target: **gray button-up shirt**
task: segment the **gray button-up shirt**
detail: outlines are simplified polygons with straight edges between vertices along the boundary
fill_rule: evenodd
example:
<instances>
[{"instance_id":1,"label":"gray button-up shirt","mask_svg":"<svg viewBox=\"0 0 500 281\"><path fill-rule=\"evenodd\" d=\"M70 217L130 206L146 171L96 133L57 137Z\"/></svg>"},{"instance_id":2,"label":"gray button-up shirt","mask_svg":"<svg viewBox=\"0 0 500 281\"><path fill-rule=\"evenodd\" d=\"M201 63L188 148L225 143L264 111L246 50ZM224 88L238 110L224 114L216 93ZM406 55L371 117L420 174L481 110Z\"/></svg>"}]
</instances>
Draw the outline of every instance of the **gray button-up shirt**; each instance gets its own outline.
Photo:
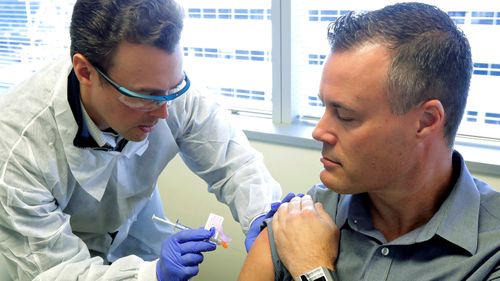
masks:
<instances>
[{"instance_id":1,"label":"gray button-up shirt","mask_svg":"<svg viewBox=\"0 0 500 281\"><path fill-rule=\"evenodd\" d=\"M315 186L309 191L314 201L321 202L341 230L339 249L339 256L336 262L336 278L340 280L364 280L368 281L389 280L500 280L500 194L485 183L472 177L466 167L460 153L454 152L454 163L458 163L461 171L454 188L437 212L428 223L388 243L382 234L373 225L368 207L366 194L352 195L340 195L320 184ZM278 258L271 230L269 230L270 240L276 280L294 280Z\"/></svg>"}]
</instances>

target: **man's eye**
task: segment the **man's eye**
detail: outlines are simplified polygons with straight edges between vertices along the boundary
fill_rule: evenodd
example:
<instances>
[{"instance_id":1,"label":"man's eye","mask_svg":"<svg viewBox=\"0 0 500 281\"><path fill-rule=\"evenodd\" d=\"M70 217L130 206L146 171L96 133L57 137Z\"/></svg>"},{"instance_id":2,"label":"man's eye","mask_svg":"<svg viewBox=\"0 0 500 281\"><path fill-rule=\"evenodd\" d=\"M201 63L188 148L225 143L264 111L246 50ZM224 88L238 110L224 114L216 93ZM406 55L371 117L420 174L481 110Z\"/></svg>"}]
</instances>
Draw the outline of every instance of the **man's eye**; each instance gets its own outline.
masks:
<instances>
[{"instance_id":1,"label":"man's eye","mask_svg":"<svg viewBox=\"0 0 500 281\"><path fill-rule=\"evenodd\" d=\"M343 121L344 122L349 122L354 120L355 119L349 116L344 115L340 113L338 108L335 108L335 114L339 120Z\"/></svg>"},{"instance_id":2,"label":"man's eye","mask_svg":"<svg viewBox=\"0 0 500 281\"><path fill-rule=\"evenodd\" d=\"M354 120L353 118L347 117L338 116L339 120L346 122L349 122Z\"/></svg>"},{"instance_id":3,"label":"man's eye","mask_svg":"<svg viewBox=\"0 0 500 281\"><path fill-rule=\"evenodd\" d=\"M168 94L167 92L163 91L153 91L155 92L151 92L145 93L145 95L152 96L164 96Z\"/></svg>"}]
</instances>

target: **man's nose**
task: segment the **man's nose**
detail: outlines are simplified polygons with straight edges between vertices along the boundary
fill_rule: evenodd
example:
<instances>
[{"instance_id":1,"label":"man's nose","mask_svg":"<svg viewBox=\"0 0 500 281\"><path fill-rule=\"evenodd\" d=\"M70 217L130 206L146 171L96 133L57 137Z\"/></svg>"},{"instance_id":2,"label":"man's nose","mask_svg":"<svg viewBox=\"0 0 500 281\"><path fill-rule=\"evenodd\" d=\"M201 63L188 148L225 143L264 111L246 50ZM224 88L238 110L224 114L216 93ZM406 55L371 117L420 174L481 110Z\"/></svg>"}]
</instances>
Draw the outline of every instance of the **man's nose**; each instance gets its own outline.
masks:
<instances>
[{"instance_id":1,"label":"man's nose","mask_svg":"<svg viewBox=\"0 0 500 281\"><path fill-rule=\"evenodd\" d=\"M150 112L150 115L157 118L162 119L166 119L168 116L168 107L167 103L165 103L158 108Z\"/></svg>"},{"instance_id":2,"label":"man's nose","mask_svg":"<svg viewBox=\"0 0 500 281\"><path fill-rule=\"evenodd\" d=\"M336 133L334 132L333 125L332 123L328 121L329 117L324 115L322 117L317 124L312 133L312 136L314 139L324 143L328 143L333 145L336 141L337 137Z\"/></svg>"},{"instance_id":3,"label":"man's nose","mask_svg":"<svg viewBox=\"0 0 500 281\"><path fill-rule=\"evenodd\" d=\"M312 136L315 140L322 141L321 138L325 133L324 124L322 123L326 123L324 121L324 115L318 122L315 127L313 131L312 132Z\"/></svg>"}]
</instances>

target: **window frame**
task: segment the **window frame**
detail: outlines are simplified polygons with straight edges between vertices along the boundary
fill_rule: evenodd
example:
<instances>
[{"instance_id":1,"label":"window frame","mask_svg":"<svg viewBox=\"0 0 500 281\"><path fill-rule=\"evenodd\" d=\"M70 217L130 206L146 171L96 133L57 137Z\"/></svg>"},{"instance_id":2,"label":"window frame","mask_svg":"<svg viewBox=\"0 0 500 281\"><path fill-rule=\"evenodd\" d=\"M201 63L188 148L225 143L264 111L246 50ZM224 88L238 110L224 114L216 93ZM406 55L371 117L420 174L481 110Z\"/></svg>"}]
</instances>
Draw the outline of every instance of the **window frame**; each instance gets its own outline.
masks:
<instances>
[{"instance_id":1,"label":"window frame","mask_svg":"<svg viewBox=\"0 0 500 281\"><path fill-rule=\"evenodd\" d=\"M308 120L302 120L298 118L298 111L299 93L293 85L296 72L295 66L292 64L294 53L291 39L294 21L292 19L292 6L296 0L271 0L272 49L272 64L273 82L272 91L273 107L272 118L264 116L257 116L238 112L232 115L234 120L241 125L247 136L251 140L312 149L321 150L321 143L313 139L311 135L317 121L316 119ZM500 140L461 135L459 133L455 140L455 149L462 154L470 171L476 173L500 176Z\"/></svg>"}]
</instances>

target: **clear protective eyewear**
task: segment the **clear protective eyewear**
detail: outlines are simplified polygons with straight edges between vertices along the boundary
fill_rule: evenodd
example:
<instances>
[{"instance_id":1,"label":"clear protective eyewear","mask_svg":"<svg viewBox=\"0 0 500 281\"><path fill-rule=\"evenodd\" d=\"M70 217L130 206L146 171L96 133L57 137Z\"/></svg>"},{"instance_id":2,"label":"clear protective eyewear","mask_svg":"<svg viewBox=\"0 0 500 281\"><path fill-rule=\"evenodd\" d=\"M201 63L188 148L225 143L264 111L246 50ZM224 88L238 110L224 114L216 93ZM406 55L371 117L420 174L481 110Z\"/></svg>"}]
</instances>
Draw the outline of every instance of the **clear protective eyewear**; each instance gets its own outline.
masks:
<instances>
[{"instance_id":1,"label":"clear protective eyewear","mask_svg":"<svg viewBox=\"0 0 500 281\"><path fill-rule=\"evenodd\" d=\"M168 90L166 95L161 95L143 94L132 91L120 85L107 76L106 74L97 67L94 67L99 74L112 86L122 95L119 98L120 101L127 106L135 110L146 112L155 110L159 108L165 104L170 105L173 100L179 97L185 93L190 87L190 80L184 72L184 77L182 81L177 86L172 89Z\"/></svg>"}]
</instances>

